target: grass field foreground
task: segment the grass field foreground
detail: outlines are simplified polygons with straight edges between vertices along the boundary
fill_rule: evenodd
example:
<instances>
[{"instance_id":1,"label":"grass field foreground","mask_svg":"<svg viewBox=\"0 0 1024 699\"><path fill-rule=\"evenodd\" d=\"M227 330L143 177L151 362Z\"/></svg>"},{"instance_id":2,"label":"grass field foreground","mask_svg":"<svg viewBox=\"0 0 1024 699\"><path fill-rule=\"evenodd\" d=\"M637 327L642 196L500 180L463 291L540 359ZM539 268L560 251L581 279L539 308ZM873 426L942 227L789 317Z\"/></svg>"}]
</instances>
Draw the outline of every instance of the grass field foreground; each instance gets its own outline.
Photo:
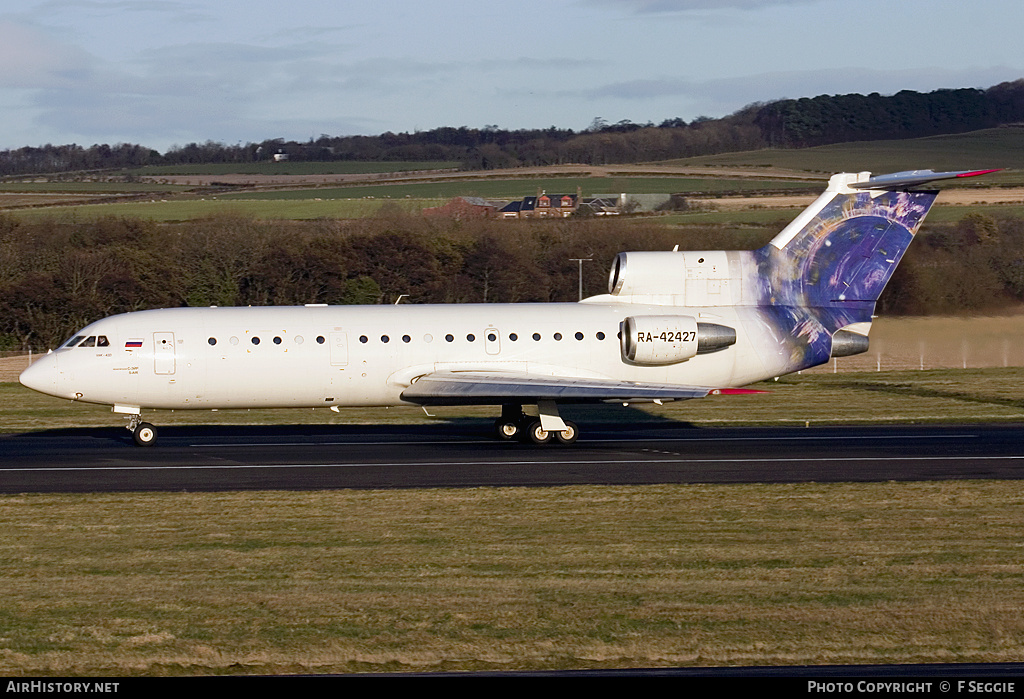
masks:
<instances>
[{"instance_id":1,"label":"grass field foreground","mask_svg":"<svg viewBox=\"0 0 1024 699\"><path fill-rule=\"evenodd\" d=\"M0 496L0 520L6 535L0 543L0 672L6 675L218 674L861 663L1019 661L1024 654L1024 561L1023 482L983 482L468 489L455 490L45 495Z\"/></svg>"}]
</instances>

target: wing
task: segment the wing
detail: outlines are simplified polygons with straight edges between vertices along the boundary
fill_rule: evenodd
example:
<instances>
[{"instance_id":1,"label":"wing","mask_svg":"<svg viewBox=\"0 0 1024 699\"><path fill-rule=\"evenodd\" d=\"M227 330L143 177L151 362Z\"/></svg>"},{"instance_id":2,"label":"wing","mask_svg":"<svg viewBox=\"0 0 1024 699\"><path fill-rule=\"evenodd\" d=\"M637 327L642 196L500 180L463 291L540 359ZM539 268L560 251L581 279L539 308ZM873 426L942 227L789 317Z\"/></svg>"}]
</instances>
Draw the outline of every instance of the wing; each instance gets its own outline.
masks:
<instances>
[{"instance_id":1,"label":"wing","mask_svg":"<svg viewBox=\"0 0 1024 699\"><path fill-rule=\"evenodd\" d=\"M710 388L668 384L642 383L600 379L475 372L437 372L421 377L402 393L401 398L406 401L422 405L496 405L506 403L530 404L547 400L565 403L620 402L663 400L677 400L704 397L715 390Z\"/></svg>"}]
</instances>

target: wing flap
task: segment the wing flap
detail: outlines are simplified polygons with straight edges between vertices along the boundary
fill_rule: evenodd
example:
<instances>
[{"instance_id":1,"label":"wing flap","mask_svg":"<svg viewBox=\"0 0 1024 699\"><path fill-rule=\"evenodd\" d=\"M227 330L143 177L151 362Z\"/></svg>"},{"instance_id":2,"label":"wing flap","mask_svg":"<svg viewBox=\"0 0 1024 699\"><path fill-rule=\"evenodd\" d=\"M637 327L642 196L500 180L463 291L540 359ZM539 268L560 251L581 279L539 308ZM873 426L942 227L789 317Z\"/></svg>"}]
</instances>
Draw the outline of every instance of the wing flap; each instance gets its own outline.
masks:
<instances>
[{"instance_id":1,"label":"wing flap","mask_svg":"<svg viewBox=\"0 0 1024 699\"><path fill-rule=\"evenodd\" d=\"M402 393L402 400L422 405L494 405L506 403L534 403L541 399L567 403L574 403L665 400L676 400L705 397L712 388L571 377L538 376L526 374L491 374L480 372L438 372L421 377Z\"/></svg>"}]
</instances>

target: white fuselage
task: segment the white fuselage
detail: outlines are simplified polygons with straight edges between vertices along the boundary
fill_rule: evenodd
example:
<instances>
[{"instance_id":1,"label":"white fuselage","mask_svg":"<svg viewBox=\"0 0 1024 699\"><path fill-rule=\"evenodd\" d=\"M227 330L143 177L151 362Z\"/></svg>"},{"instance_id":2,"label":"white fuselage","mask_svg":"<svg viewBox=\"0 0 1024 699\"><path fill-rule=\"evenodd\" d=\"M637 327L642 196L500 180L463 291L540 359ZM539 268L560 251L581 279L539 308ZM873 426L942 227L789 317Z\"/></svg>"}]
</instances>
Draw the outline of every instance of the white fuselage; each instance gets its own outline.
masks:
<instances>
[{"instance_id":1,"label":"white fuselage","mask_svg":"<svg viewBox=\"0 0 1024 699\"><path fill-rule=\"evenodd\" d=\"M112 405L116 408L202 409L402 405L401 393L419 376L438 371L479 371L561 377L579 377L720 388L741 386L793 370L764 335L768 330L753 307L684 308L609 302L604 295L580 303L216 308L185 308L143 311L109 317L88 326L78 334L107 338L107 346L61 348L44 357L23 374L22 382L34 389L73 400ZM737 342L729 348L667 366L636 366L624 361L620 348L620 323L629 315L681 313L737 329Z\"/></svg>"}]
</instances>

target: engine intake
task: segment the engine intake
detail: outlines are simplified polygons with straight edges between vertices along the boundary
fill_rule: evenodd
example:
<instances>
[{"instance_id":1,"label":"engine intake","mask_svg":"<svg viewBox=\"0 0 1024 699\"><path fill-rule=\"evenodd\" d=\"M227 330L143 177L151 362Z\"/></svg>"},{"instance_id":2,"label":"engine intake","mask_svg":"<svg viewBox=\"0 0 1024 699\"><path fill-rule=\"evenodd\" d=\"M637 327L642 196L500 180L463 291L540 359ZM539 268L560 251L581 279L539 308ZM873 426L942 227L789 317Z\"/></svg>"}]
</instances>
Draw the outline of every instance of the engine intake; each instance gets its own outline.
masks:
<instances>
[{"instance_id":1,"label":"engine intake","mask_svg":"<svg viewBox=\"0 0 1024 699\"><path fill-rule=\"evenodd\" d=\"M692 316L630 316L622 322L621 349L623 359L629 363L647 366L661 366L683 362L697 355L719 351L736 343L736 329L716 324L699 323Z\"/></svg>"}]
</instances>

